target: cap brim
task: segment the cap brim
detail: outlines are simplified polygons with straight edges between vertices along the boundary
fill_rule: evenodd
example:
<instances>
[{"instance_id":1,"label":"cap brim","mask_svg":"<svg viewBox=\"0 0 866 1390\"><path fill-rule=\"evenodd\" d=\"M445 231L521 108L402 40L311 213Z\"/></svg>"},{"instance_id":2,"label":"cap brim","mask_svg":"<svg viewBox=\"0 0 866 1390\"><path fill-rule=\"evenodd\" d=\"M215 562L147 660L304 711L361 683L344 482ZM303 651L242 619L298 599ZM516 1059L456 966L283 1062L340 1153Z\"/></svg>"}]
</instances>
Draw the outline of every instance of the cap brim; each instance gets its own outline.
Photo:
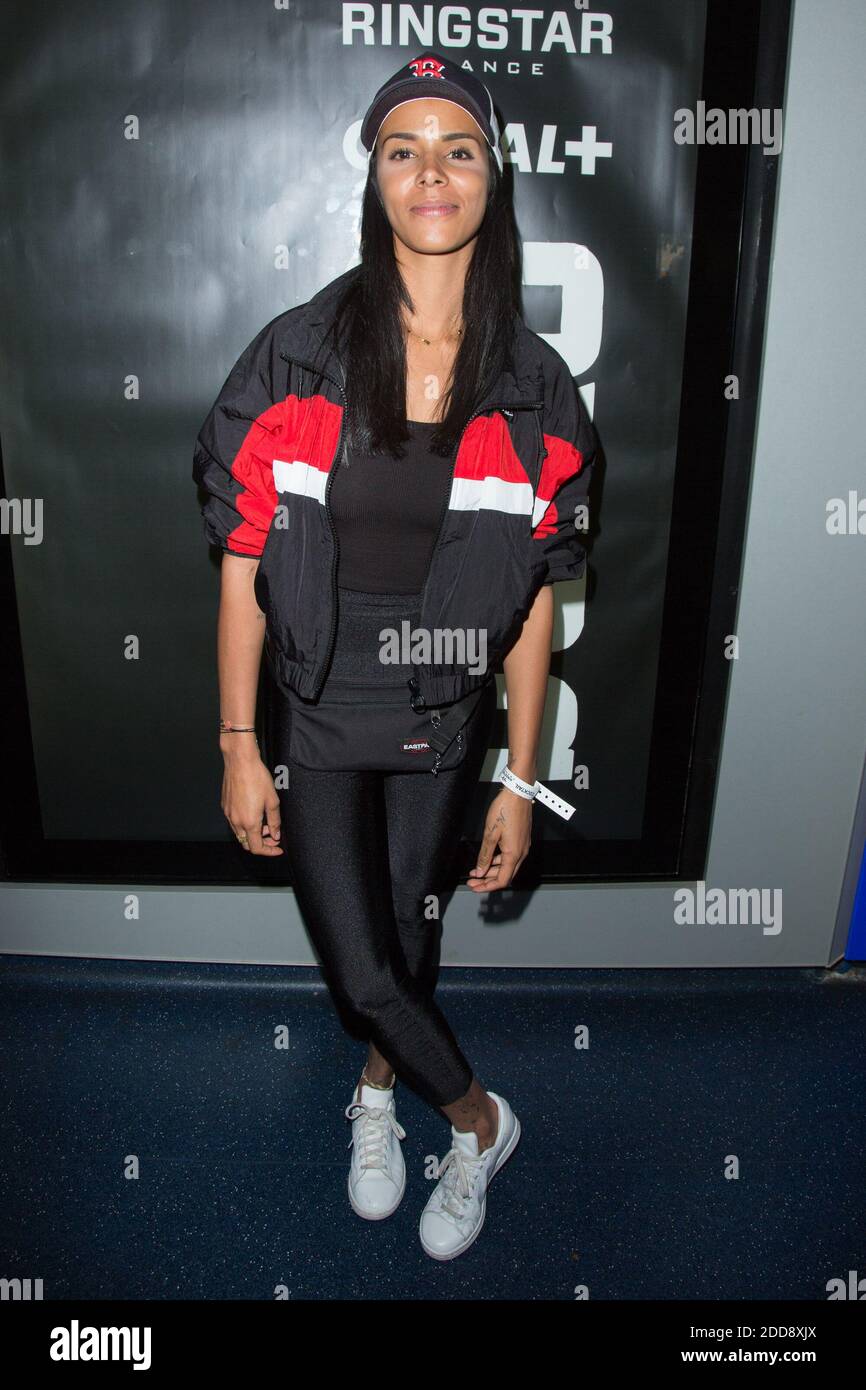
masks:
<instances>
[{"instance_id":1,"label":"cap brim","mask_svg":"<svg viewBox=\"0 0 866 1390\"><path fill-rule=\"evenodd\" d=\"M446 79L421 78L411 79L394 87L370 109L363 122L360 134L361 144L370 152L377 139L383 122L393 109L415 100L436 99L454 102L470 114L478 127L483 141L489 143L483 124L484 114L473 100L460 88Z\"/></svg>"}]
</instances>

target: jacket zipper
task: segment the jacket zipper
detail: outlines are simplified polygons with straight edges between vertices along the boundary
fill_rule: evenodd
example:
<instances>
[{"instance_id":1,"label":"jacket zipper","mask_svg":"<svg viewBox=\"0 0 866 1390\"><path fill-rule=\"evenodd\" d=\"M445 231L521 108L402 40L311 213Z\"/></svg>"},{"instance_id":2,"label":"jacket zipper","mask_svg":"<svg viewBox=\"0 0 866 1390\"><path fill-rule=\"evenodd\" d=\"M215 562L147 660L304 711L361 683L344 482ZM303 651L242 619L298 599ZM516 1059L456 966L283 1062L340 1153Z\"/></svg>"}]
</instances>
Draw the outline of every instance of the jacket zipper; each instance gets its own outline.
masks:
<instances>
[{"instance_id":1,"label":"jacket zipper","mask_svg":"<svg viewBox=\"0 0 866 1390\"><path fill-rule=\"evenodd\" d=\"M475 410L462 429L453 455L451 467L451 477L440 515L436 539L431 553L427 576L422 594L422 611L426 602L427 592L434 558L438 549L445 517L449 505L457 459L466 432L474 419L483 414L498 410L512 413L517 409L540 409L543 405L543 401L506 404L486 403ZM417 677L412 677L407 680L411 691L410 704L414 712L422 712L426 707L426 699L421 692Z\"/></svg>"},{"instance_id":2,"label":"jacket zipper","mask_svg":"<svg viewBox=\"0 0 866 1390\"><path fill-rule=\"evenodd\" d=\"M342 394L344 403L341 419L337 445L326 483L324 498L325 510L332 538L334 551L331 578L332 606L332 619L326 655L322 668L322 674L314 693L314 698L318 698L324 684L332 653L336 626L337 610L336 577L339 554L338 540L328 503L330 490L335 473L335 465L342 452L345 458L344 429L348 405L345 387L345 375L340 361L340 369L343 385L328 373L310 363L287 355L284 359L324 377L333 383Z\"/></svg>"},{"instance_id":3,"label":"jacket zipper","mask_svg":"<svg viewBox=\"0 0 866 1390\"><path fill-rule=\"evenodd\" d=\"M327 372L304 360L280 353L284 359L324 377L332 382L342 394L344 403L337 445L325 487L324 503L333 542L334 554L332 565L332 622L322 676L315 690L315 699L319 696L325 680L332 652L337 617L336 576L339 553L338 540L328 504L329 494L335 471L335 464L343 448L344 428L348 405L344 374L341 361L340 368L343 385ZM438 549L453 484L457 458L467 429L478 416L498 409L509 412L519 409L541 409L544 401L506 403L485 403L475 410L461 430L452 459L450 480L440 515L436 539L431 553L427 576L422 594L422 611L425 602L433 560ZM416 713L426 708L426 699L421 693L417 678L413 677L408 682L411 692L410 705Z\"/></svg>"},{"instance_id":4,"label":"jacket zipper","mask_svg":"<svg viewBox=\"0 0 866 1390\"><path fill-rule=\"evenodd\" d=\"M332 564L331 586L332 594L332 622L328 642L326 659L323 665L322 675L315 692L316 699L323 688L331 658L337 622L337 591L336 578L339 555L339 544L329 505L329 495L335 474L338 459L346 457L346 447L344 441L344 429L348 405L343 368L340 362L340 369L343 385L336 383L341 391L344 402L336 451L329 472L325 488L324 503L333 541L334 554Z\"/></svg>"}]
</instances>

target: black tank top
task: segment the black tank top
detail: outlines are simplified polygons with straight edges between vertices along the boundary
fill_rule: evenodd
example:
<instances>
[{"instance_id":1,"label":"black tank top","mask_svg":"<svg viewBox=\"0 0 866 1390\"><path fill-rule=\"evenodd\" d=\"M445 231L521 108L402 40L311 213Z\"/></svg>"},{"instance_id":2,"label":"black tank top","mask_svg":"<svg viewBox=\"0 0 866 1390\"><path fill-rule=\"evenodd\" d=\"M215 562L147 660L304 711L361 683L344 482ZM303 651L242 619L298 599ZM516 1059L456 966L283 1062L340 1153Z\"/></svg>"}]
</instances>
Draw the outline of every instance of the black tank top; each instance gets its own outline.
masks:
<instances>
[{"instance_id":1,"label":"black tank top","mask_svg":"<svg viewBox=\"0 0 866 1390\"><path fill-rule=\"evenodd\" d=\"M407 421L411 439L405 446L405 456L399 459L390 453L360 454L348 450L348 467L340 461L328 496L339 546L337 582L340 587L379 593L418 593L424 586L443 510L449 493L453 458L430 453L429 442L438 422Z\"/></svg>"}]
</instances>

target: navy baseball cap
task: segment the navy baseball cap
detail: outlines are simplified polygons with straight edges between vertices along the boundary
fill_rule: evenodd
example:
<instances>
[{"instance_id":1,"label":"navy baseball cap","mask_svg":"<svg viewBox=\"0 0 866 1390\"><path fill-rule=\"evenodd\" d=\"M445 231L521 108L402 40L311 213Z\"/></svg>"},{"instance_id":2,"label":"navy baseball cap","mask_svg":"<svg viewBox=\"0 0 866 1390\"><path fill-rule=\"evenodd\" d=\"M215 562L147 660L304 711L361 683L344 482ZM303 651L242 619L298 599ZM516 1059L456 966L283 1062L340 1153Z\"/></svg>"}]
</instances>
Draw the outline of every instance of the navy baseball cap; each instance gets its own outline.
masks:
<instances>
[{"instance_id":1,"label":"navy baseball cap","mask_svg":"<svg viewBox=\"0 0 866 1390\"><path fill-rule=\"evenodd\" d=\"M494 111L492 98L486 86L474 75L434 52L426 51L397 70L376 93L362 121L360 139L369 156L373 149L382 124L392 109L410 101L432 97L450 101L460 106L470 114L480 128L501 173L503 169L503 157L500 145L500 128Z\"/></svg>"}]
</instances>

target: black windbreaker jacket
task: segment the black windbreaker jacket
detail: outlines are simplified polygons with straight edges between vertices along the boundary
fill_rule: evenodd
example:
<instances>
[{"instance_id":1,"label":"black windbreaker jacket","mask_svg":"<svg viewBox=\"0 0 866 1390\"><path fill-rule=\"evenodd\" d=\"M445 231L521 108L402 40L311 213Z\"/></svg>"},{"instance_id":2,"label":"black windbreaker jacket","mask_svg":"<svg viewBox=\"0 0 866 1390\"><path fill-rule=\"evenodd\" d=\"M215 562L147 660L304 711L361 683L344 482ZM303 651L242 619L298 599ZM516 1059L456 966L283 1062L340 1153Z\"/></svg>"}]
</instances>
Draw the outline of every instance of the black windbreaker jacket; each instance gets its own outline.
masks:
<instances>
[{"instance_id":1,"label":"black windbreaker jacket","mask_svg":"<svg viewBox=\"0 0 866 1390\"><path fill-rule=\"evenodd\" d=\"M342 445L345 387L341 361L323 340L332 322L334 303L358 267L351 268L302 305L279 314L258 333L237 360L199 431L194 451L193 478L209 494L202 510L206 540L231 554L260 559L254 582L257 601L267 620L265 654L277 683L308 699L317 698L327 674L336 626L337 544L328 503L329 486ZM564 358L515 316L514 372L504 371L465 426L453 462L452 482L423 592L420 627L426 633L486 632L487 672L497 668L520 633L523 621L541 584L579 577L584 572L587 489L596 447L595 434ZM416 710L456 701L489 678L447 650L447 635L431 654L448 659L418 663L410 694Z\"/></svg>"}]
</instances>

